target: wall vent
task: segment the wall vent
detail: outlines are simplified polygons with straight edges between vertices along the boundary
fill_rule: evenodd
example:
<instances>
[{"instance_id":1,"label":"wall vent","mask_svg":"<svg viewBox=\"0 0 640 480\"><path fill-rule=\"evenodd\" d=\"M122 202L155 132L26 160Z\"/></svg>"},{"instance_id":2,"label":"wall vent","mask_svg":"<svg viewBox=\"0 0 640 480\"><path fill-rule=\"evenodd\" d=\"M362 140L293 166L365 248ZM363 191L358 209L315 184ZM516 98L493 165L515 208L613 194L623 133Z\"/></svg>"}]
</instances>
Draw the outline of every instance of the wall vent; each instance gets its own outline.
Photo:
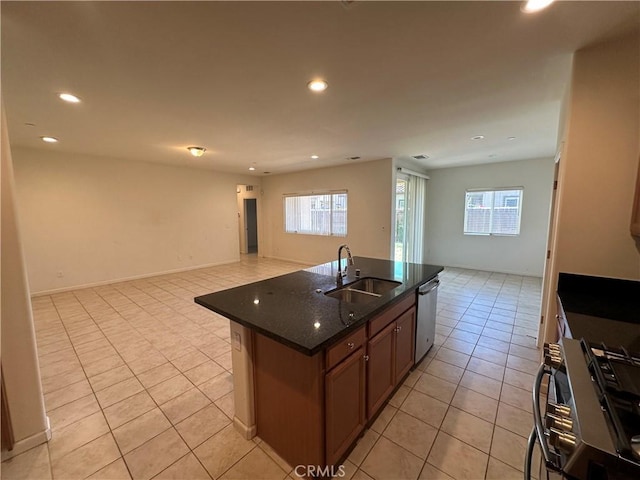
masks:
<instances>
[{"instance_id":1,"label":"wall vent","mask_svg":"<svg viewBox=\"0 0 640 480\"><path fill-rule=\"evenodd\" d=\"M429 158L427 155L422 154L413 156L411 157L417 160L425 160Z\"/></svg>"},{"instance_id":2,"label":"wall vent","mask_svg":"<svg viewBox=\"0 0 640 480\"><path fill-rule=\"evenodd\" d=\"M245 187L247 192L253 191L254 187L251 185L246 185Z\"/></svg>"}]
</instances>

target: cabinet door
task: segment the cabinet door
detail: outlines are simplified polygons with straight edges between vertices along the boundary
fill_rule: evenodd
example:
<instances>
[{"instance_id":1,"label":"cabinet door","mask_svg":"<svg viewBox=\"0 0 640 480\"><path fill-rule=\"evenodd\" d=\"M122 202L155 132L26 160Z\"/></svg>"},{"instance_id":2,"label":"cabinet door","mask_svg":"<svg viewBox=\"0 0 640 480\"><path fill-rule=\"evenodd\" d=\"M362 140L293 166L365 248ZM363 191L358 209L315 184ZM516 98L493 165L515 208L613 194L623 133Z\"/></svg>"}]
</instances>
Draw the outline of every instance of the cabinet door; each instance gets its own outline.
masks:
<instances>
[{"instance_id":1,"label":"cabinet door","mask_svg":"<svg viewBox=\"0 0 640 480\"><path fill-rule=\"evenodd\" d=\"M365 366L364 349L361 347L325 375L326 425L326 459L327 465L334 465L350 446L363 429L366 422L365 401Z\"/></svg>"},{"instance_id":2,"label":"cabinet door","mask_svg":"<svg viewBox=\"0 0 640 480\"><path fill-rule=\"evenodd\" d=\"M369 359L367 366L367 417L371 418L383 404L395 387L395 333L396 323L393 322L368 341L368 345L367 354Z\"/></svg>"},{"instance_id":3,"label":"cabinet door","mask_svg":"<svg viewBox=\"0 0 640 480\"><path fill-rule=\"evenodd\" d=\"M411 308L399 317L396 321L395 335L396 339L395 372L395 381L399 382L403 377L412 367L414 362L415 336L415 326L416 308Z\"/></svg>"}]
</instances>

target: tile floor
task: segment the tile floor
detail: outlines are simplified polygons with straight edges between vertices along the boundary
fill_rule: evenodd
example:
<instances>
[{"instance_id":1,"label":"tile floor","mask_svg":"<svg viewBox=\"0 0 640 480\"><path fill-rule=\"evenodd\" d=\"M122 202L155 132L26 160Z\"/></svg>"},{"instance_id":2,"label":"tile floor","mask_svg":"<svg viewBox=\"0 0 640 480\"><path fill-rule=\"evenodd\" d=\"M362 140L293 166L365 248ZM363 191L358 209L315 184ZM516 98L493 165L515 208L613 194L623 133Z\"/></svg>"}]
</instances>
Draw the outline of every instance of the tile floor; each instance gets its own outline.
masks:
<instances>
[{"instance_id":1,"label":"tile floor","mask_svg":"<svg viewBox=\"0 0 640 480\"><path fill-rule=\"evenodd\" d=\"M33 304L45 401L53 432L52 440L1 464L3 479L185 479L218 479L297 478L292 469L261 440L245 441L230 424L234 409L228 321L194 304L194 296L298 270L301 265L247 256L240 263L33 298ZM438 304L436 345L402 385L370 429L363 436L345 463L345 479L407 480L412 479L496 479L521 478L524 448L531 423L530 390L539 355L534 342L539 315L541 279L450 268L443 272Z\"/></svg>"}]
</instances>

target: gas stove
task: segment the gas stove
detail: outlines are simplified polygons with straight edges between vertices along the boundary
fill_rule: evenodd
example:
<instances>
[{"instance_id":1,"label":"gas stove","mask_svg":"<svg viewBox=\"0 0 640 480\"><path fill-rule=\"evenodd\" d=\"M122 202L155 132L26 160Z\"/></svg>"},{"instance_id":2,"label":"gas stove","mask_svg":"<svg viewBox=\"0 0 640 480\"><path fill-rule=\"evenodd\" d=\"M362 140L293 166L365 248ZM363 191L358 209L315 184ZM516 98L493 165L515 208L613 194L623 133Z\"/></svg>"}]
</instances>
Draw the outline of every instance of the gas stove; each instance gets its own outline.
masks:
<instances>
[{"instance_id":1,"label":"gas stove","mask_svg":"<svg viewBox=\"0 0 640 480\"><path fill-rule=\"evenodd\" d=\"M525 473L530 475L532 454L536 442L541 446L546 469L568 479L605 480L623 480L640 479L640 354L617 348L564 338L561 344L545 344L545 361L539 369L533 389L534 415L534 428L530 437L527 457L525 461ZM545 406L540 399L541 384L548 375L549 385Z\"/></svg>"}]
</instances>

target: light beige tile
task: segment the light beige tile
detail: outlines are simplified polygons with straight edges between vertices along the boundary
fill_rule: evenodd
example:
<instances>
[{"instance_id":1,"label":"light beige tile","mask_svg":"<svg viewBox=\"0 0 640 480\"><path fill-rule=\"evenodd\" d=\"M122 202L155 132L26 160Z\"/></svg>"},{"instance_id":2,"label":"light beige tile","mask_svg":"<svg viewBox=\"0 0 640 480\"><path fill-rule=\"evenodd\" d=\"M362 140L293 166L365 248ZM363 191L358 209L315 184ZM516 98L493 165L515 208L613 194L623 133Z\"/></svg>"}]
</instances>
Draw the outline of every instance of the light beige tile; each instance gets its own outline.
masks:
<instances>
[{"instance_id":1,"label":"light beige tile","mask_svg":"<svg viewBox=\"0 0 640 480\"><path fill-rule=\"evenodd\" d=\"M229 418L219 409L215 405L211 404L192 415L176 425L176 428L189 447L193 449L231 423Z\"/></svg>"},{"instance_id":2,"label":"light beige tile","mask_svg":"<svg viewBox=\"0 0 640 480\"><path fill-rule=\"evenodd\" d=\"M439 349L435 356L437 360L454 365L458 367L465 368L471 355L463 353L447 348L444 346Z\"/></svg>"},{"instance_id":3,"label":"light beige tile","mask_svg":"<svg viewBox=\"0 0 640 480\"><path fill-rule=\"evenodd\" d=\"M488 455L457 439L441 431L438 435L428 458L428 463L458 480L462 480L467 479L476 480L483 477L488 461Z\"/></svg>"},{"instance_id":4,"label":"light beige tile","mask_svg":"<svg viewBox=\"0 0 640 480\"><path fill-rule=\"evenodd\" d=\"M110 432L84 445L64 456L52 461L53 477L68 480L85 478L120 458L120 453L114 440Z\"/></svg>"},{"instance_id":5,"label":"light beige tile","mask_svg":"<svg viewBox=\"0 0 640 480\"><path fill-rule=\"evenodd\" d=\"M55 461L82 446L109 432L109 427L101 411L97 411L96 413L92 414L56 431L49 442L49 450L52 461Z\"/></svg>"},{"instance_id":6,"label":"light beige tile","mask_svg":"<svg viewBox=\"0 0 640 480\"><path fill-rule=\"evenodd\" d=\"M500 396L500 401L527 411L531 413L533 412L532 401L532 395L530 391L524 390L510 385L504 382Z\"/></svg>"},{"instance_id":7,"label":"light beige tile","mask_svg":"<svg viewBox=\"0 0 640 480\"><path fill-rule=\"evenodd\" d=\"M155 352L156 353L151 353L142 355L132 360L127 362L129 367L135 375L139 375L144 372L161 365L167 362L166 358L159 353Z\"/></svg>"},{"instance_id":8,"label":"light beige tile","mask_svg":"<svg viewBox=\"0 0 640 480\"><path fill-rule=\"evenodd\" d=\"M179 370L174 367L171 363L168 362L164 364L146 371L137 376L139 380L146 389L154 386L179 374Z\"/></svg>"},{"instance_id":9,"label":"light beige tile","mask_svg":"<svg viewBox=\"0 0 640 480\"><path fill-rule=\"evenodd\" d=\"M193 388L194 386L187 378L182 375L177 375L154 386L148 389L148 392L158 404L163 404L172 399Z\"/></svg>"},{"instance_id":10,"label":"light beige tile","mask_svg":"<svg viewBox=\"0 0 640 480\"><path fill-rule=\"evenodd\" d=\"M52 477L48 450L46 444L42 444L23 453L5 461L0 465L2 476L5 480L51 480Z\"/></svg>"},{"instance_id":11,"label":"light beige tile","mask_svg":"<svg viewBox=\"0 0 640 480\"><path fill-rule=\"evenodd\" d=\"M199 385L198 387L210 400L215 401L233 390L233 378L231 374L227 372L225 372Z\"/></svg>"},{"instance_id":12,"label":"light beige tile","mask_svg":"<svg viewBox=\"0 0 640 480\"><path fill-rule=\"evenodd\" d=\"M156 407L155 403L145 390L133 396L104 409L105 416L111 428L114 429Z\"/></svg>"},{"instance_id":13,"label":"light beige tile","mask_svg":"<svg viewBox=\"0 0 640 480\"><path fill-rule=\"evenodd\" d=\"M235 414L235 406L234 393L233 391L219 398L214 402L216 406L222 410L230 419L233 419Z\"/></svg>"},{"instance_id":14,"label":"light beige tile","mask_svg":"<svg viewBox=\"0 0 640 480\"><path fill-rule=\"evenodd\" d=\"M460 386L456 392L452 401L451 405L467 412L480 418L493 422L496 417L496 414L498 406L498 401L474 391L461 386Z\"/></svg>"},{"instance_id":15,"label":"light beige tile","mask_svg":"<svg viewBox=\"0 0 640 480\"><path fill-rule=\"evenodd\" d=\"M137 378L133 377L110 386L96 393L98 401L103 409L120 401L130 397L144 390L144 388Z\"/></svg>"},{"instance_id":16,"label":"light beige tile","mask_svg":"<svg viewBox=\"0 0 640 480\"><path fill-rule=\"evenodd\" d=\"M186 371L184 374L194 385L199 385L225 372L225 369L212 360L210 360L197 366L192 369Z\"/></svg>"},{"instance_id":17,"label":"light beige tile","mask_svg":"<svg viewBox=\"0 0 640 480\"><path fill-rule=\"evenodd\" d=\"M378 439L379 439L380 435L374 431L369 429L365 431L364 435L357 441L356 445L348 456L348 460L357 466L360 466L365 457L366 457Z\"/></svg>"},{"instance_id":18,"label":"light beige tile","mask_svg":"<svg viewBox=\"0 0 640 480\"><path fill-rule=\"evenodd\" d=\"M195 449L194 453L212 477L217 478L256 446L254 442L246 440L234 429L233 425L229 425Z\"/></svg>"},{"instance_id":19,"label":"light beige tile","mask_svg":"<svg viewBox=\"0 0 640 480\"><path fill-rule=\"evenodd\" d=\"M508 353L510 345L508 341L499 340L488 336L482 335L479 339L477 345L495 350L504 353Z\"/></svg>"},{"instance_id":20,"label":"light beige tile","mask_svg":"<svg viewBox=\"0 0 640 480\"><path fill-rule=\"evenodd\" d=\"M117 383L119 383L129 378L133 378L133 374L127 366L122 366L89 378L89 381L93 389L97 392Z\"/></svg>"},{"instance_id":21,"label":"light beige tile","mask_svg":"<svg viewBox=\"0 0 640 480\"><path fill-rule=\"evenodd\" d=\"M149 479L161 472L189 452L188 448L174 429L170 428L124 456L125 460L134 480L141 479Z\"/></svg>"},{"instance_id":22,"label":"light beige tile","mask_svg":"<svg viewBox=\"0 0 640 480\"><path fill-rule=\"evenodd\" d=\"M444 347L464 354L471 355L475 347L475 342L471 343L457 338L454 338L450 336L444 343L442 346Z\"/></svg>"},{"instance_id":23,"label":"light beige tile","mask_svg":"<svg viewBox=\"0 0 640 480\"><path fill-rule=\"evenodd\" d=\"M434 441L437 434L437 429L421 421L416 418L399 411L393 418L382 435L420 458L425 459Z\"/></svg>"},{"instance_id":24,"label":"light beige tile","mask_svg":"<svg viewBox=\"0 0 640 480\"><path fill-rule=\"evenodd\" d=\"M366 473L374 478L390 479L391 478L400 478L404 480L413 480L418 478L424 460L418 457L384 437L381 437L367 456L362 464L360 468Z\"/></svg>"},{"instance_id":25,"label":"light beige tile","mask_svg":"<svg viewBox=\"0 0 640 480\"><path fill-rule=\"evenodd\" d=\"M52 431L55 431L65 427L81 419L99 411L100 407L94 395L91 394L66 404L51 411L47 412L51 425Z\"/></svg>"},{"instance_id":26,"label":"light beige tile","mask_svg":"<svg viewBox=\"0 0 640 480\"><path fill-rule=\"evenodd\" d=\"M378 433L382 433L398 410L394 405L387 404L382 410L370 428L374 431Z\"/></svg>"},{"instance_id":27,"label":"light beige tile","mask_svg":"<svg viewBox=\"0 0 640 480\"><path fill-rule=\"evenodd\" d=\"M532 391L535 378L534 376L520 371L507 368L505 372L504 382L511 385L528 391Z\"/></svg>"},{"instance_id":28,"label":"light beige tile","mask_svg":"<svg viewBox=\"0 0 640 480\"><path fill-rule=\"evenodd\" d=\"M485 347L481 345L477 345L474 350L472 356L494 363L503 367L506 363L507 357L506 353L495 350L490 347Z\"/></svg>"},{"instance_id":29,"label":"light beige tile","mask_svg":"<svg viewBox=\"0 0 640 480\"><path fill-rule=\"evenodd\" d=\"M499 399L502 382L475 373L467 370L464 374L460 383L461 386L478 392L495 399Z\"/></svg>"},{"instance_id":30,"label":"light beige tile","mask_svg":"<svg viewBox=\"0 0 640 480\"><path fill-rule=\"evenodd\" d=\"M408 397L399 409L413 416L434 427L439 428L446 413L448 404L414 390L409 393Z\"/></svg>"},{"instance_id":31,"label":"light beige tile","mask_svg":"<svg viewBox=\"0 0 640 480\"><path fill-rule=\"evenodd\" d=\"M505 429L518 434L524 437L528 437L532 428L532 414L529 412L502 402L500 402L496 420L496 424L504 428Z\"/></svg>"},{"instance_id":32,"label":"light beige tile","mask_svg":"<svg viewBox=\"0 0 640 480\"><path fill-rule=\"evenodd\" d=\"M457 387L457 385L433 376L428 373L424 373L414 387L414 389L447 403L450 403L453 397Z\"/></svg>"},{"instance_id":33,"label":"light beige tile","mask_svg":"<svg viewBox=\"0 0 640 480\"><path fill-rule=\"evenodd\" d=\"M85 378L79 382L73 384L67 387L51 392L44 395L46 408L49 411L86 396L93 393L93 392L89 383Z\"/></svg>"},{"instance_id":34,"label":"light beige tile","mask_svg":"<svg viewBox=\"0 0 640 480\"><path fill-rule=\"evenodd\" d=\"M119 355L112 355L101 359L84 365L85 374L89 377L94 376L124 365L124 361L122 359Z\"/></svg>"},{"instance_id":35,"label":"light beige tile","mask_svg":"<svg viewBox=\"0 0 640 480\"><path fill-rule=\"evenodd\" d=\"M291 473L294 468L290 465L265 442L261 441L257 446L264 451L282 470L286 472Z\"/></svg>"},{"instance_id":36,"label":"light beige tile","mask_svg":"<svg viewBox=\"0 0 640 480\"><path fill-rule=\"evenodd\" d=\"M523 472L513 468L498 460L491 456L489 459L486 477L485 476L486 480L521 480L523 477Z\"/></svg>"},{"instance_id":37,"label":"light beige tile","mask_svg":"<svg viewBox=\"0 0 640 480\"><path fill-rule=\"evenodd\" d=\"M171 427L170 423L159 408L155 408L112 431L118 445L122 453L125 454L136 448L157 435Z\"/></svg>"},{"instance_id":38,"label":"light beige tile","mask_svg":"<svg viewBox=\"0 0 640 480\"><path fill-rule=\"evenodd\" d=\"M471 357L467 369L471 371L502 382L504 375L505 367L476 357Z\"/></svg>"},{"instance_id":39,"label":"light beige tile","mask_svg":"<svg viewBox=\"0 0 640 480\"><path fill-rule=\"evenodd\" d=\"M56 390L70 386L87 378L86 377L82 369L74 369L74 370L50 377L42 379L42 385L43 393L47 394Z\"/></svg>"},{"instance_id":40,"label":"light beige tile","mask_svg":"<svg viewBox=\"0 0 640 480\"><path fill-rule=\"evenodd\" d=\"M287 472L280 468L264 451L259 448L254 448L230 469L222 475L221 479L234 480L246 478L246 479L267 480L282 480L287 476Z\"/></svg>"},{"instance_id":41,"label":"light beige tile","mask_svg":"<svg viewBox=\"0 0 640 480\"><path fill-rule=\"evenodd\" d=\"M119 459L111 463L89 477L88 476L88 480L130 480L131 478L125 463L123 459L119 457Z\"/></svg>"},{"instance_id":42,"label":"light beige tile","mask_svg":"<svg viewBox=\"0 0 640 480\"><path fill-rule=\"evenodd\" d=\"M172 399L160 406L160 407L165 414L174 425L185 419L206 406L211 404L211 401L201 392L196 388L192 388L192 389Z\"/></svg>"},{"instance_id":43,"label":"light beige tile","mask_svg":"<svg viewBox=\"0 0 640 480\"><path fill-rule=\"evenodd\" d=\"M232 370L232 358L230 349L230 345L224 348L224 350L228 350L217 357L216 355L213 359L214 361L227 370L230 371Z\"/></svg>"},{"instance_id":44,"label":"light beige tile","mask_svg":"<svg viewBox=\"0 0 640 480\"><path fill-rule=\"evenodd\" d=\"M534 361L526 359L510 354L509 353L507 360L507 367L516 370L530 374L535 375L540 365L540 361Z\"/></svg>"},{"instance_id":45,"label":"light beige tile","mask_svg":"<svg viewBox=\"0 0 640 480\"><path fill-rule=\"evenodd\" d=\"M464 373L464 369L460 367L447 363L441 361L436 358L430 363L425 372L450 382L457 384L460 380Z\"/></svg>"},{"instance_id":46,"label":"light beige tile","mask_svg":"<svg viewBox=\"0 0 640 480\"><path fill-rule=\"evenodd\" d=\"M182 372L189 370L205 362L210 360L205 354L197 350L196 350L187 354L172 360L172 363Z\"/></svg>"},{"instance_id":47,"label":"light beige tile","mask_svg":"<svg viewBox=\"0 0 640 480\"><path fill-rule=\"evenodd\" d=\"M351 480L374 480L362 470L358 469L351 478Z\"/></svg>"},{"instance_id":48,"label":"light beige tile","mask_svg":"<svg viewBox=\"0 0 640 480\"><path fill-rule=\"evenodd\" d=\"M439 470L435 467L427 462L424 465L419 478L421 480L455 480L445 473Z\"/></svg>"},{"instance_id":49,"label":"light beige tile","mask_svg":"<svg viewBox=\"0 0 640 480\"><path fill-rule=\"evenodd\" d=\"M493 430L493 423L490 423L455 407L450 407L442 424L441 430L458 439L477 448L485 453L489 453L491 445L491 438Z\"/></svg>"},{"instance_id":50,"label":"light beige tile","mask_svg":"<svg viewBox=\"0 0 640 480\"><path fill-rule=\"evenodd\" d=\"M541 355L540 351L536 348L529 348L516 344L512 344L510 347L509 353L516 356L535 362L539 364L541 359Z\"/></svg>"},{"instance_id":51,"label":"light beige tile","mask_svg":"<svg viewBox=\"0 0 640 480\"><path fill-rule=\"evenodd\" d=\"M167 468L154 477L154 480L210 480L211 478L197 459L193 453L189 453Z\"/></svg>"},{"instance_id":52,"label":"light beige tile","mask_svg":"<svg viewBox=\"0 0 640 480\"><path fill-rule=\"evenodd\" d=\"M521 436L506 430L496 425L494 432L491 449L491 456L521 471L523 468L524 457L526 450L527 439Z\"/></svg>"}]
</instances>

